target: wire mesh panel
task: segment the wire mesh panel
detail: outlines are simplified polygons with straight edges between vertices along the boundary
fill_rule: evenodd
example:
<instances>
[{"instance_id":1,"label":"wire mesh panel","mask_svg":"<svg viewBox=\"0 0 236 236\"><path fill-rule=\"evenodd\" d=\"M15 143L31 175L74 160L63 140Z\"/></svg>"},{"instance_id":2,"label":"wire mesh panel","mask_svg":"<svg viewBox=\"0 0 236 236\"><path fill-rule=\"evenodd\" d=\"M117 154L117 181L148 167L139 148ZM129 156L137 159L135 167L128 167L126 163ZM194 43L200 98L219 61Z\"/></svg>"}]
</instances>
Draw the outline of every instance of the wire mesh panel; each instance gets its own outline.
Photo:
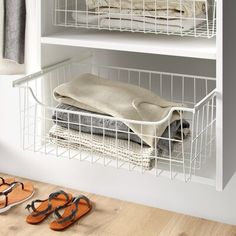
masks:
<instances>
[{"instance_id":1,"label":"wire mesh panel","mask_svg":"<svg viewBox=\"0 0 236 236\"><path fill-rule=\"evenodd\" d=\"M216 116L215 79L202 77L117 67L63 63L15 82L20 92L20 107L22 139L23 149L54 155L61 158L74 158L117 168L124 168L131 171L136 170L142 173L152 173L157 176L161 175L168 176L172 179L179 175L185 181L189 181L194 173L203 166L205 162L211 155L215 147L215 120ZM115 117L88 111L57 102L53 98L54 89L65 82L72 81L79 76L90 73L106 80L118 81L124 84L132 84L149 90L165 99L182 105L174 107L159 121L133 120ZM158 132L160 127L164 127L162 133ZM178 115L178 119L173 119L174 115Z\"/></svg>"},{"instance_id":2,"label":"wire mesh panel","mask_svg":"<svg viewBox=\"0 0 236 236\"><path fill-rule=\"evenodd\" d=\"M98 1L94 0L54 0L54 15L53 19L54 25L68 27L85 28L109 30L138 32L160 34L187 36L202 37L210 38L216 35L216 0L102 0Z\"/></svg>"}]
</instances>

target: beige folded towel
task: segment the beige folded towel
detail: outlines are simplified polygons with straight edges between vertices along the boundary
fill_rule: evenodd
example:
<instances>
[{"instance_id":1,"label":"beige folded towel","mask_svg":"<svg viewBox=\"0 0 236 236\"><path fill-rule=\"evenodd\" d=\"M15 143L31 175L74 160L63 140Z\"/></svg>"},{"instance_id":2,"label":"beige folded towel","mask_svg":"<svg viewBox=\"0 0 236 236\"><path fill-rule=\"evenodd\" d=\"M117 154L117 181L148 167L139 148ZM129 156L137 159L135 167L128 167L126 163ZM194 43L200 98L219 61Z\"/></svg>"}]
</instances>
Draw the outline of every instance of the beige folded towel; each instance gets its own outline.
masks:
<instances>
[{"instance_id":1,"label":"beige folded towel","mask_svg":"<svg viewBox=\"0 0 236 236\"><path fill-rule=\"evenodd\" d=\"M137 86L117 81L104 79L92 74L83 74L78 78L70 82L58 86L54 91L54 96L55 100L61 103L67 104L90 111L112 116L118 119L125 119L139 121L141 122L136 124L136 123L126 121L122 121L146 143L152 147L155 147L155 138L157 142L159 140L155 137L161 137L168 125L168 122L163 122L162 124L156 125L152 123L147 125L142 125L142 121L156 122L160 121L167 116L172 108L182 106L182 104L175 103L165 100L148 90ZM170 123L180 118L179 113L175 110L170 119Z\"/></svg>"},{"instance_id":2,"label":"beige folded towel","mask_svg":"<svg viewBox=\"0 0 236 236\"><path fill-rule=\"evenodd\" d=\"M91 10L92 9L93 9L98 12L99 11L103 8L110 8L127 9L138 10L153 11L153 12L157 11L157 15L159 14L158 11L162 11L162 13L164 9L167 13L168 10L170 14L169 16L171 17L176 16L188 17L192 18L203 13L206 13L205 6L206 0L195 0L197 1L189 0L181 0L183 1L177 0L144 0L146 1L140 0L99 0L101 1L95 0L86 0L87 7ZM195 8L195 13L194 11Z\"/></svg>"},{"instance_id":3,"label":"beige folded towel","mask_svg":"<svg viewBox=\"0 0 236 236\"><path fill-rule=\"evenodd\" d=\"M89 14L78 12L73 12L72 17L77 24L83 24L98 25L103 28L110 29L114 28L119 29L119 28L131 30L158 32L158 31L169 32L175 32L179 33L187 31L204 22L206 22L206 17L204 14L196 16L195 20L184 20L173 18L168 21L167 19L163 18L153 17L154 12L149 12L150 16L143 18L142 13L138 14L139 10L137 10L138 12L132 15L129 15L127 10L120 10L115 8L110 11L114 12L109 14L105 12L105 8L100 10L105 13L99 15L95 14ZM149 15L146 11L145 15Z\"/></svg>"}]
</instances>

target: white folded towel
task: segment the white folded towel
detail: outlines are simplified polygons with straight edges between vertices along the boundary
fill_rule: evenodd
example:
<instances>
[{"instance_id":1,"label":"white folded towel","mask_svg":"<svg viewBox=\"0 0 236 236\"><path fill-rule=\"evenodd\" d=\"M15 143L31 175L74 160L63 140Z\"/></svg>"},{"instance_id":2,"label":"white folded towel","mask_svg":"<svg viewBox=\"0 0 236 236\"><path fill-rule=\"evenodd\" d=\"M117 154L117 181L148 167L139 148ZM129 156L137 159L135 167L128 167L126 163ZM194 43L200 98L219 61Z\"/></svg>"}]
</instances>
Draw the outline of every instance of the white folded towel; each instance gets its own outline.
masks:
<instances>
[{"instance_id":1,"label":"white folded towel","mask_svg":"<svg viewBox=\"0 0 236 236\"><path fill-rule=\"evenodd\" d=\"M187 31L193 28L206 21L206 16L203 14L198 16L194 19L184 20L186 19L179 19L173 18L169 20L152 17L144 17L136 15L131 16L131 15L122 14L118 13L112 13L108 15L107 13L100 15L90 13L90 14L83 13L77 12L73 12L72 17L76 24L85 24L97 26L101 28L108 29L124 29L136 31L147 31L156 32L160 31L169 32L177 32L179 33Z\"/></svg>"},{"instance_id":2,"label":"white folded towel","mask_svg":"<svg viewBox=\"0 0 236 236\"><path fill-rule=\"evenodd\" d=\"M155 149L145 146L142 147L138 144L133 142L129 142L125 140L117 139L110 137L104 137L101 135L93 135L86 133L66 129L55 124L49 131L49 138L51 143L63 148L68 148L73 149L79 151L86 151L91 152L91 151L95 154L97 154L109 156L109 158L118 159L119 161L123 161L127 162L136 166L142 166L145 170L149 170L152 168L154 161Z\"/></svg>"}]
</instances>

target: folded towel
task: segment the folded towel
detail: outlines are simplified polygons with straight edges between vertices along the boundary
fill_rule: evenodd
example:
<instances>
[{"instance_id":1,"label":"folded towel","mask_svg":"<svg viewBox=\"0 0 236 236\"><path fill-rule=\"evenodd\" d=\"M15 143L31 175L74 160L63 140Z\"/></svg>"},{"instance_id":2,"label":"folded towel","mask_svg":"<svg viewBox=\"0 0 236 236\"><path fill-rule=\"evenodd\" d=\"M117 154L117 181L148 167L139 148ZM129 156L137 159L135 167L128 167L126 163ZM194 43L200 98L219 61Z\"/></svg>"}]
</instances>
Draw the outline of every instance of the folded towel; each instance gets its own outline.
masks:
<instances>
[{"instance_id":1,"label":"folded towel","mask_svg":"<svg viewBox=\"0 0 236 236\"><path fill-rule=\"evenodd\" d=\"M107 80L91 74L83 74L78 78L70 82L58 86L54 91L54 97L56 101L90 111L112 116L118 119L127 119L125 123L128 127L146 143L151 147L155 147L157 141L159 140L154 137L161 137L168 125L168 122L163 122L157 125L151 123L147 125L143 125L143 121L156 122L163 120L170 112L173 107L182 107L182 104L171 102L161 98L152 92L146 89L133 85L111 80ZM171 114L169 122L171 123L176 120L180 120L179 112L175 111ZM134 120L138 123L128 122L128 120Z\"/></svg>"},{"instance_id":2,"label":"folded towel","mask_svg":"<svg viewBox=\"0 0 236 236\"><path fill-rule=\"evenodd\" d=\"M95 12L100 12L104 8L110 9L115 8L121 10L125 9L138 10L153 11L153 13L158 15L160 10L162 16L164 10L165 17L167 17L167 11L169 11L168 14L171 17L175 16L192 18L199 14L206 13L205 0L195 0L197 1L189 0L181 0L183 1L177 0L144 0L146 1L140 0L99 0L101 1L93 0L86 0L87 7L91 10L95 10Z\"/></svg>"},{"instance_id":3,"label":"folded towel","mask_svg":"<svg viewBox=\"0 0 236 236\"><path fill-rule=\"evenodd\" d=\"M153 19L159 19L166 20L168 19L170 21L178 19L187 20L193 20L193 18L202 18L206 19L206 15L203 11L197 14L193 17L185 17L178 12L174 10L160 10L156 11L150 10L140 10L112 8L102 8L98 11L100 16L105 16L110 18L131 19L140 21L144 21L144 16L146 22L153 23ZM94 15L98 15L98 13L97 13L89 12Z\"/></svg>"},{"instance_id":4,"label":"folded towel","mask_svg":"<svg viewBox=\"0 0 236 236\"><path fill-rule=\"evenodd\" d=\"M167 22L166 20L160 19L157 20L153 19L153 23L144 22L144 18L143 21L135 20L131 21L130 19L124 19L120 20L119 18L115 19L116 18L112 19L105 18L107 19L102 19L101 22L100 27L117 29L121 28L122 29L126 29L136 31L142 31L159 32L157 31L172 32L179 33L187 31L204 22L204 20L195 20L197 21L189 20L185 21L177 20Z\"/></svg>"},{"instance_id":5,"label":"folded towel","mask_svg":"<svg viewBox=\"0 0 236 236\"><path fill-rule=\"evenodd\" d=\"M108 115L106 119L97 117L92 117L93 114L99 114L64 104L59 104L52 117L54 123L60 126L68 129L72 129L76 131L80 131L86 133L98 135L104 135L110 137L126 140L129 140L133 142L148 146L145 142L142 143L141 139L121 121L116 121L108 118L110 117ZM176 120L170 124L170 135L171 139L181 140L183 134L184 140L190 132L189 128L190 124L185 120L183 118L182 123L182 131L181 128L181 120ZM169 153L169 125L163 134L161 139L157 142L157 147L160 153ZM171 141L171 149L173 152L175 142ZM71 113L67 113L70 111L77 112L77 114ZM162 138L167 138L163 140Z\"/></svg>"},{"instance_id":6,"label":"folded towel","mask_svg":"<svg viewBox=\"0 0 236 236\"><path fill-rule=\"evenodd\" d=\"M88 14L80 12L73 12L72 17L76 24L88 24L98 26L102 28L111 29L126 29L136 31L144 31L142 30L154 32L160 31L171 32L179 32L179 33L187 31L205 22L206 22L206 16L202 14L197 16L195 19L189 19L187 20L183 19L179 19L173 18L167 21L167 19L152 17L153 16L148 17L144 17L140 15L129 15L125 13L125 10L124 13L112 13L109 15L105 13L101 15ZM115 10L119 11L118 9Z\"/></svg>"},{"instance_id":7,"label":"folded towel","mask_svg":"<svg viewBox=\"0 0 236 236\"><path fill-rule=\"evenodd\" d=\"M51 143L63 148L68 148L80 151L91 151L95 154L105 155L111 158L117 159L127 162L136 166L142 166L145 170L149 170L152 168L154 161L155 149L148 147L143 147L142 149L140 145L133 142L128 142L124 140L119 139L117 140L113 138L109 137L104 137L100 135L93 135L68 129L55 125L49 130L49 138Z\"/></svg>"},{"instance_id":8,"label":"folded towel","mask_svg":"<svg viewBox=\"0 0 236 236\"><path fill-rule=\"evenodd\" d=\"M25 0L5 0L5 23L4 38L5 36L4 43L4 50L3 57L6 59L12 60L20 64L24 64L24 59L25 39L26 9Z\"/></svg>"}]
</instances>

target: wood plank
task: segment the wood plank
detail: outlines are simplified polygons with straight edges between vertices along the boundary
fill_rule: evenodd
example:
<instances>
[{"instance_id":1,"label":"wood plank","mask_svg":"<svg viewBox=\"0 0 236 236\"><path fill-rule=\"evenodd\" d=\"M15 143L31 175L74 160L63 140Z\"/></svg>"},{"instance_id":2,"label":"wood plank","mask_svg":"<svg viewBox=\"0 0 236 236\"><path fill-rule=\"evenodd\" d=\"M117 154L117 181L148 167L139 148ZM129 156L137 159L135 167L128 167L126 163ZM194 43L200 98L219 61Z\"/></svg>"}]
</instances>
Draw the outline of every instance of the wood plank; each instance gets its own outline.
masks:
<instances>
[{"instance_id":1,"label":"wood plank","mask_svg":"<svg viewBox=\"0 0 236 236\"><path fill-rule=\"evenodd\" d=\"M202 219L188 216L167 211L127 202L87 193L83 193L91 199L95 204L94 210L88 215L69 228L66 232L68 235L75 236L81 235L82 236L94 235L113 236L128 236L132 235L139 236L150 236L154 235L167 236L236 236L236 227ZM0 235L9 236L28 236L32 235L36 236L49 235L61 235L61 233L50 230L48 226L54 217L50 217L39 225L30 225L25 222L25 218L28 213L24 208L31 200L21 205L13 208L6 213L0 215ZM52 192L61 189L59 186L55 186L48 184L34 181L36 192L32 200L37 198L44 199ZM69 189L62 189L73 193L74 195L82 193L80 191ZM20 178L16 178L21 181L27 181ZM0 176L6 177L6 175L0 174Z\"/></svg>"}]
</instances>

